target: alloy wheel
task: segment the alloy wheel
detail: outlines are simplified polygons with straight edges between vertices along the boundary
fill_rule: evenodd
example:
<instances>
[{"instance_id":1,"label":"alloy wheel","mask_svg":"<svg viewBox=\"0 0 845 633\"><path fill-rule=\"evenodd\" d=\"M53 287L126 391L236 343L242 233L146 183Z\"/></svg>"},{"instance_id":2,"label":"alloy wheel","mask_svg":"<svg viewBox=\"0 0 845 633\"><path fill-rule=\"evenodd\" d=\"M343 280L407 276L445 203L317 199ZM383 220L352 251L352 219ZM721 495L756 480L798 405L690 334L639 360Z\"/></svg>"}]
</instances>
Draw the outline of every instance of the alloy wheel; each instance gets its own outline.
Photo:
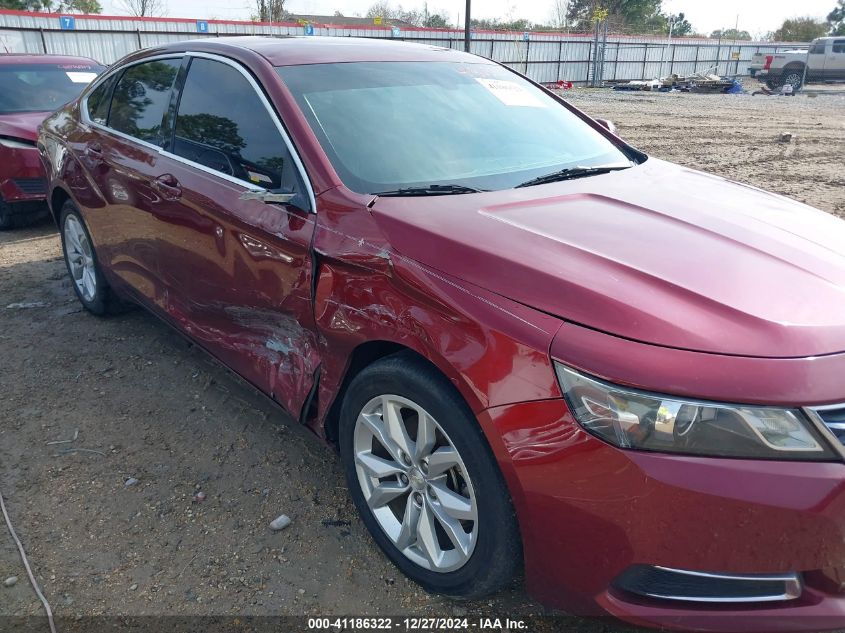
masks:
<instances>
[{"instance_id":1,"label":"alloy wheel","mask_svg":"<svg viewBox=\"0 0 845 633\"><path fill-rule=\"evenodd\" d=\"M793 86L793 90L798 90L801 86L803 79L803 75L796 72L792 72L786 76L784 80L784 84L789 84Z\"/></svg>"},{"instance_id":2,"label":"alloy wheel","mask_svg":"<svg viewBox=\"0 0 845 633\"><path fill-rule=\"evenodd\" d=\"M89 302L93 301L97 290L96 270L90 243L81 223L75 215L67 215L64 225L64 232L67 262L74 282L78 291L85 300Z\"/></svg>"},{"instance_id":3,"label":"alloy wheel","mask_svg":"<svg viewBox=\"0 0 845 633\"><path fill-rule=\"evenodd\" d=\"M411 400L395 395L383 395L372 399L363 407L355 423L354 438L354 456L356 473L364 498L380 527L404 556L425 569L442 573L458 570L470 559L478 537L478 512L475 492L461 456L442 428L431 415Z\"/></svg>"}]
</instances>

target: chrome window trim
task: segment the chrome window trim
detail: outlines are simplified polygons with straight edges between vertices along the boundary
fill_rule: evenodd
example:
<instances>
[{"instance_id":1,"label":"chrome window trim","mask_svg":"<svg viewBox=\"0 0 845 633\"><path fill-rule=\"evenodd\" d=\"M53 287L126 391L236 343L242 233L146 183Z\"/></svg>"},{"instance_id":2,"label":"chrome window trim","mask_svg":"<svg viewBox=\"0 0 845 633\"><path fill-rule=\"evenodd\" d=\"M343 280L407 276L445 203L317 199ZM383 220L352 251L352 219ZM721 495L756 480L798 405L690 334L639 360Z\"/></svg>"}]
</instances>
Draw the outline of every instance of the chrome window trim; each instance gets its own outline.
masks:
<instances>
[{"instance_id":1,"label":"chrome window trim","mask_svg":"<svg viewBox=\"0 0 845 633\"><path fill-rule=\"evenodd\" d=\"M104 72L92 83L80 102L80 117L86 125L103 131L122 139L136 143L161 155L250 190L257 191L265 190L262 187L218 171L167 151L156 145L91 120L88 113L88 98L92 92L111 76L139 64L166 59L180 59L187 56L208 59L223 63L236 69L246 78L258 96L280 134L307 190L311 213L316 213L316 199L312 185L300 157L279 118L257 81L239 63L225 57L208 53L187 51L176 53L169 53L139 59Z\"/></svg>"},{"instance_id":2,"label":"chrome window trim","mask_svg":"<svg viewBox=\"0 0 845 633\"><path fill-rule=\"evenodd\" d=\"M187 56L206 59L223 63L234 68L244 76L260 99L282 138L306 188L312 213L316 213L317 206L313 187L299 155L280 119L261 87L255 79L241 64L223 56L209 53L188 51Z\"/></svg>"},{"instance_id":3,"label":"chrome window trim","mask_svg":"<svg viewBox=\"0 0 845 633\"><path fill-rule=\"evenodd\" d=\"M803 589L800 576L796 573L761 575L726 574L690 571L654 565L654 568L674 574L709 578L723 580L732 580L783 583L783 592L750 597L716 596L668 595L651 592L642 592L637 594L654 598L677 601L712 603L751 603L785 601L799 598Z\"/></svg>"},{"instance_id":4,"label":"chrome window trim","mask_svg":"<svg viewBox=\"0 0 845 633\"><path fill-rule=\"evenodd\" d=\"M166 53L137 60L118 66L113 66L102 73L88 86L81 99L80 104L80 114L81 118L86 124L98 126L101 129L111 129L96 123L90 119L88 111L88 100L91 94L95 90L110 77L119 73L131 67L144 63L152 61L157 61L165 59L180 59L185 56L185 53Z\"/></svg>"}]
</instances>

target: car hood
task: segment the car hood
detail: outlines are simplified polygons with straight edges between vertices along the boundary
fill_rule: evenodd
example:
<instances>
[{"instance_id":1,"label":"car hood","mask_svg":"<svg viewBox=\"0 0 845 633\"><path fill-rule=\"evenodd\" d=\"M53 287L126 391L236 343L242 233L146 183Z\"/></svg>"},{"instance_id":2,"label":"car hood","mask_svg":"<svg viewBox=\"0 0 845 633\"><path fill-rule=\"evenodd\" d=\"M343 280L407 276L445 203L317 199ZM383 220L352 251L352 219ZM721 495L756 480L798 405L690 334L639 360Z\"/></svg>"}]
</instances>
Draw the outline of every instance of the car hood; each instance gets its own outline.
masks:
<instances>
[{"instance_id":1,"label":"car hood","mask_svg":"<svg viewBox=\"0 0 845 633\"><path fill-rule=\"evenodd\" d=\"M819 210L758 189L651 158L643 164L627 170L570 181L513 190L443 197L377 198L371 209L395 252L536 309L600 331L651 344L719 354L783 358L819 355L845 351L845 222Z\"/></svg>"},{"instance_id":2,"label":"car hood","mask_svg":"<svg viewBox=\"0 0 845 633\"><path fill-rule=\"evenodd\" d=\"M36 142L38 133L38 127L50 113L48 112L25 112L0 115L0 136L7 136Z\"/></svg>"}]
</instances>

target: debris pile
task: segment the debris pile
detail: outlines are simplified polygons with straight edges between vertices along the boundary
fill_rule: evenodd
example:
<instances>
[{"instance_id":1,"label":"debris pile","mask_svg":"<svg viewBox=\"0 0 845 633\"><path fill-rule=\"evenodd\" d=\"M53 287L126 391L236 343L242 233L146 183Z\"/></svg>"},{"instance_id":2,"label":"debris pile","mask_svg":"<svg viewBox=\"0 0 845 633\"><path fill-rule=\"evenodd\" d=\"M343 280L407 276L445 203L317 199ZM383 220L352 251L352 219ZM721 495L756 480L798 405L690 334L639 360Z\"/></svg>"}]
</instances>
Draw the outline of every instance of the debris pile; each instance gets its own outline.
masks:
<instances>
[{"instance_id":1,"label":"debris pile","mask_svg":"<svg viewBox=\"0 0 845 633\"><path fill-rule=\"evenodd\" d=\"M622 81L606 81L604 85L609 85L618 91L686 92L715 94L724 93L743 93L742 83L734 77L723 77L708 71L682 76L675 73L659 79Z\"/></svg>"}]
</instances>

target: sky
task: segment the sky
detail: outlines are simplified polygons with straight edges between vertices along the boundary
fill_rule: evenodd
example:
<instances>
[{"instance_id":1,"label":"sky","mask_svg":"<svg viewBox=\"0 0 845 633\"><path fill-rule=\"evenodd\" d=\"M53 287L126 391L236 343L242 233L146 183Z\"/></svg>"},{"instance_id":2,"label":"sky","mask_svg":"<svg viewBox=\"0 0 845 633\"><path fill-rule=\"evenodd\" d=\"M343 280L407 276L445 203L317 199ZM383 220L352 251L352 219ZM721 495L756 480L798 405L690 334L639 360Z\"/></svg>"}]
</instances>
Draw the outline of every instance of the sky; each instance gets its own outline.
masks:
<instances>
[{"instance_id":1,"label":"sky","mask_svg":"<svg viewBox=\"0 0 845 633\"><path fill-rule=\"evenodd\" d=\"M803 0L799 3L794 0L663 0L664 10L674 13L683 12L698 32L709 33L718 28L733 28L739 17L739 29L748 31L753 35L760 35L777 29L786 18L808 15L823 19L836 6L836 0ZM167 16L172 17L233 19L249 19L251 0L163 0L167 6ZM547 22L551 16L553 0L473 0L472 16L482 18L526 18L535 22ZM286 0L286 9L292 13L332 15L336 9L345 15L365 14L373 0ZM451 22L456 22L459 14L463 15L465 0L428 0L429 11L436 11L449 16ZM126 14L120 7L120 0L101 0L104 14ZM409 8L421 8L424 0L392 0L392 4Z\"/></svg>"}]
</instances>

